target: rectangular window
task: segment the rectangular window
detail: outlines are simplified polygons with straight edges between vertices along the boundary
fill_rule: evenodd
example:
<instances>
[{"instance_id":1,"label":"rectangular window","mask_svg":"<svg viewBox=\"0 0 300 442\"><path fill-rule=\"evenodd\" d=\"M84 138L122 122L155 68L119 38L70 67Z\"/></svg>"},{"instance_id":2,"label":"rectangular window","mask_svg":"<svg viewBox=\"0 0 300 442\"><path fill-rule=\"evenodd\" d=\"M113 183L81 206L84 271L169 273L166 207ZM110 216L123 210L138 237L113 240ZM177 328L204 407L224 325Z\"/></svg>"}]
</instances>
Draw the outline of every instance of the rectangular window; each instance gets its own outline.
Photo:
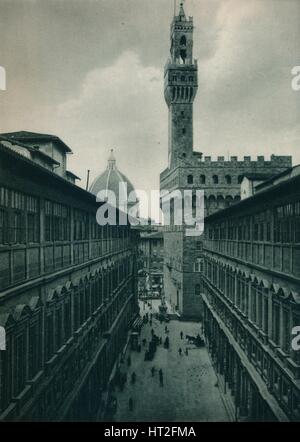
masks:
<instances>
[{"instance_id":1,"label":"rectangular window","mask_svg":"<svg viewBox=\"0 0 300 442\"><path fill-rule=\"evenodd\" d=\"M253 236L253 240L256 241L258 241L259 230L259 226L256 222L256 224L254 224Z\"/></svg>"},{"instance_id":2,"label":"rectangular window","mask_svg":"<svg viewBox=\"0 0 300 442\"><path fill-rule=\"evenodd\" d=\"M251 318L254 324L255 323L256 325L257 319L257 294L256 289L257 288L253 287L251 289Z\"/></svg>"},{"instance_id":3,"label":"rectangular window","mask_svg":"<svg viewBox=\"0 0 300 442\"><path fill-rule=\"evenodd\" d=\"M54 351L54 344L53 325L53 314L51 313L49 314L48 315L46 321L46 335L47 339L46 340L47 344L46 348L47 356L47 360L51 359L52 356Z\"/></svg>"},{"instance_id":4,"label":"rectangular window","mask_svg":"<svg viewBox=\"0 0 300 442\"><path fill-rule=\"evenodd\" d=\"M83 240L88 239L89 235L89 214L81 210L75 210L74 215L74 240Z\"/></svg>"},{"instance_id":5,"label":"rectangular window","mask_svg":"<svg viewBox=\"0 0 300 442\"><path fill-rule=\"evenodd\" d=\"M32 379L37 373L39 369L40 365L40 335L38 322L35 323L30 325L29 330L29 379Z\"/></svg>"},{"instance_id":6,"label":"rectangular window","mask_svg":"<svg viewBox=\"0 0 300 442\"><path fill-rule=\"evenodd\" d=\"M0 208L0 244L5 244L9 242L8 239L8 211L2 208Z\"/></svg>"},{"instance_id":7,"label":"rectangular window","mask_svg":"<svg viewBox=\"0 0 300 442\"><path fill-rule=\"evenodd\" d=\"M270 222L267 222L266 225L266 241L269 242L271 241L271 227Z\"/></svg>"},{"instance_id":8,"label":"rectangular window","mask_svg":"<svg viewBox=\"0 0 300 442\"><path fill-rule=\"evenodd\" d=\"M12 213L11 224L11 243L16 244L26 243L25 242L25 220L24 215L25 214L20 211L15 211Z\"/></svg>"},{"instance_id":9,"label":"rectangular window","mask_svg":"<svg viewBox=\"0 0 300 442\"><path fill-rule=\"evenodd\" d=\"M62 345L62 308L60 304L59 306L57 306L55 314L55 346L56 350L60 349Z\"/></svg>"},{"instance_id":10,"label":"rectangular window","mask_svg":"<svg viewBox=\"0 0 300 442\"><path fill-rule=\"evenodd\" d=\"M257 324L259 328L262 328L262 312L263 300L263 296L261 288L260 287L257 291Z\"/></svg>"},{"instance_id":11,"label":"rectangular window","mask_svg":"<svg viewBox=\"0 0 300 442\"><path fill-rule=\"evenodd\" d=\"M70 299L69 299L65 302L64 307L64 324L65 338L66 340L70 338L71 334L71 310Z\"/></svg>"},{"instance_id":12,"label":"rectangular window","mask_svg":"<svg viewBox=\"0 0 300 442\"><path fill-rule=\"evenodd\" d=\"M268 331L268 316L269 318L268 309L268 296L266 295L264 295L264 315L263 330L267 335Z\"/></svg>"},{"instance_id":13,"label":"rectangular window","mask_svg":"<svg viewBox=\"0 0 300 442\"><path fill-rule=\"evenodd\" d=\"M27 241L30 242L38 242L39 240L39 223L38 214L36 213L27 213Z\"/></svg>"},{"instance_id":14,"label":"rectangular window","mask_svg":"<svg viewBox=\"0 0 300 442\"><path fill-rule=\"evenodd\" d=\"M70 241L70 231L71 225L70 208L60 204L49 201L46 201L45 214L45 241Z\"/></svg>"},{"instance_id":15,"label":"rectangular window","mask_svg":"<svg viewBox=\"0 0 300 442\"><path fill-rule=\"evenodd\" d=\"M45 241L52 241L52 218L53 206L52 202L48 201L46 201L45 204Z\"/></svg>"},{"instance_id":16,"label":"rectangular window","mask_svg":"<svg viewBox=\"0 0 300 442\"><path fill-rule=\"evenodd\" d=\"M273 302L273 322L272 326L273 334L273 340L276 345L279 345L280 341L280 305L277 303Z\"/></svg>"},{"instance_id":17,"label":"rectangular window","mask_svg":"<svg viewBox=\"0 0 300 442\"><path fill-rule=\"evenodd\" d=\"M261 222L260 227L259 240L262 241L264 241L264 224L262 223Z\"/></svg>"},{"instance_id":18,"label":"rectangular window","mask_svg":"<svg viewBox=\"0 0 300 442\"><path fill-rule=\"evenodd\" d=\"M290 317L289 312L288 310L284 308L283 311L282 319L283 319L282 329L283 333L283 338L282 349L288 354L290 353L291 345L291 336Z\"/></svg>"},{"instance_id":19,"label":"rectangular window","mask_svg":"<svg viewBox=\"0 0 300 442\"><path fill-rule=\"evenodd\" d=\"M23 333L18 335L15 339L14 359L15 363L14 378L14 396L18 396L25 387L26 375L26 358L23 356L26 355L25 336Z\"/></svg>"}]
</instances>

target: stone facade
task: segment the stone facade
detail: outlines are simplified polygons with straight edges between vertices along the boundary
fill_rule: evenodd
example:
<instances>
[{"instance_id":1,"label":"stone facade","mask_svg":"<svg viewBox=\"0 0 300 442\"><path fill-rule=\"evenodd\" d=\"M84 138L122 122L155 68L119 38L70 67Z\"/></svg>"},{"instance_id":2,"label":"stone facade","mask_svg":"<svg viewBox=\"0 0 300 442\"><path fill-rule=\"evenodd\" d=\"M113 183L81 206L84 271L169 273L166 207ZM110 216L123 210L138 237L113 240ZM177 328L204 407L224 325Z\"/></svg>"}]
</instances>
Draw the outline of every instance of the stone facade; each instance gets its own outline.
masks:
<instances>
[{"instance_id":1,"label":"stone facade","mask_svg":"<svg viewBox=\"0 0 300 442\"><path fill-rule=\"evenodd\" d=\"M138 244L138 258L139 280L139 296L144 297L154 297L161 296L163 288L163 274L164 252L163 235L161 231L151 231L149 232L140 230L140 234Z\"/></svg>"},{"instance_id":2,"label":"stone facade","mask_svg":"<svg viewBox=\"0 0 300 442\"><path fill-rule=\"evenodd\" d=\"M135 232L128 226L99 226L96 221L96 211L99 206L93 195L0 143L0 326L6 330L6 351L0 351L0 420L24 420L28 421L51 420L96 420L103 412L112 370L125 344L130 326L138 313L136 275L136 245Z\"/></svg>"},{"instance_id":3,"label":"stone facade","mask_svg":"<svg viewBox=\"0 0 300 442\"><path fill-rule=\"evenodd\" d=\"M219 384L231 401L237 420L258 421L300 421L300 351L292 346L293 334L292 329L300 325L300 247L300 175L294 176L289 171L279 177L277 183L222 211L217 212L206 219L206 233L203 245L204 269L201 287L204 316L204 330L209 350L220 380Z\"/></svg>"},{"instance_id":4,"label":"stone facade","mask_svg":"<svg viewBox=\"0 0 300 442\"><path fill-rule=\"evenodd\" d=\"M207 215L240 201L240 185L245 175L250 174L260 174L275 175L292 166L291 156L271 156L270 160L266 160L261 155L254 161L249 155L241 161L233 155L228 161L223 157L219 157L215 161L209 156L202 157L202 153L193 151L193 102L198 88L197 79L197 63L193 58L192 48L193 32L193 21L191 17L187 18L181 5L179 15L174 17L171 26L171 59L167 63L165 69L165 97L169 110L169 167L160 174L160 189L169 191L190 189L194 191L198 189L204 189L205 213ZM178 312L185 317L201 318L200 286L201 280L201 273L198 264L202 259L201 245L196 238L185 237L184 229L179 229L175 225L165 228L164 236L165 258L164 272L165 294L167 299Z\"/></svg>"}]
</instances>

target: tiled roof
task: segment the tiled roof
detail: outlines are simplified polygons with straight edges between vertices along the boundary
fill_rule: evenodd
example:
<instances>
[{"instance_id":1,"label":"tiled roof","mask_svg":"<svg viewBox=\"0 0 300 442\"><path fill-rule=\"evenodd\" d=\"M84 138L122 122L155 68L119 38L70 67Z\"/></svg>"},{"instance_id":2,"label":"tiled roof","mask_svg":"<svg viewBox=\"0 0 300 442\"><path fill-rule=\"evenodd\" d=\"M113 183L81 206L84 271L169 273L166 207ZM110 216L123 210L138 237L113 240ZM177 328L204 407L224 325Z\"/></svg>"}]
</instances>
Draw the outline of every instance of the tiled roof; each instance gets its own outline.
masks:
<instances>
[{"instance_id":1,"label":"tiled roof","mask_svg":"<svg viewBox=\"0 0 300 442\"><path fill-rule=\"evenodd\" d=\"M58 137L54 135L37 133L25 131L18 131L16 132L6 133L0 134L2 136L13 140L26 142L27 141L42 141L49 140L57 142L62 147L65 152L70 153L73 151Z\"/></svg>"}]
</instances>

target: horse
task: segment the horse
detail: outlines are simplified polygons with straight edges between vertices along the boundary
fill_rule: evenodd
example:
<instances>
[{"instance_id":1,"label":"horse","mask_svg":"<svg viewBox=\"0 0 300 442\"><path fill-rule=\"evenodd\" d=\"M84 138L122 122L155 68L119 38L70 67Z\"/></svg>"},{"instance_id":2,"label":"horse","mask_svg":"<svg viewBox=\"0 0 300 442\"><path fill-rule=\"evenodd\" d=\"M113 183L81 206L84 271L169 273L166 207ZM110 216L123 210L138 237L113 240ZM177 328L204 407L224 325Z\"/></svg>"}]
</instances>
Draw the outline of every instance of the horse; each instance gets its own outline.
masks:
<instances>
[{"instance_id":1,"label":"horse","mask_svg":"<svg viewBox=\"0 0 300 442\"><path fill-rule=\"evenodd\" d=\"M188 343L194 343L196 339L194 336L186 335L186 339L188 340Z\"/></svg>"}]
</instances>

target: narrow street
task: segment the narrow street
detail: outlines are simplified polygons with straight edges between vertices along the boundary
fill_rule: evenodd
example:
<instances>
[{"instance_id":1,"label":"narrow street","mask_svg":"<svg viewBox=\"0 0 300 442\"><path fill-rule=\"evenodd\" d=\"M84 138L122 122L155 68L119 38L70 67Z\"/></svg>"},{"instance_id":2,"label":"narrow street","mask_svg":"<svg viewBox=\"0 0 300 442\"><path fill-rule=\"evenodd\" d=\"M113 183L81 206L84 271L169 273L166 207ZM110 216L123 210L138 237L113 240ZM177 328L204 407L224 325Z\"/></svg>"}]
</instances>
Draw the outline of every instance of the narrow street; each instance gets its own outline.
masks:
<instances>
[{"instance_id":1,"label":"narrow street","mask_svg":"<svg viewBox=\"0 0 300 442\"><path fill-rule=\"evenodd\" d=\"M199 323L171 320L167 325L169 333L165 333L165 323L160 324L159 320L153 319L152 326L148 323L142 327L140 342L146 337L147 343L140 353L128 349L125 360L121 367L121 372L127 372L127 381L123 391L116 389L115 394L117 398L117 408L113 421L140 421L153 422L167 421L171 422L182 421L229 421L217 384L217 380L208 355L206 348L198 348L194 345L187 343L186 334L196 336L200 331ZM170 342L170 349L165 349L162 345L158 345L153 361L144 361L145 351L151 338L151 331L152 327L155 334L163 340L168 334ZM160 385L158 372L162 368L164 381L163 386ZM153 301L153 314L157 311L159 301ZM149 309L141 304L141 315L143 316ZM136 380L134 384L131 383L131 375L134 371L136 375ZM129 398L133 399L133 411L129 409ZM154 365L156 374L152 377L151 369ZM131 366L127 366L127 359L130 354ZM183 340L180 336L181 331L183 332ZM182 355L177 351L182 348ZM184 354L187 348L188 355Z\"/></svg>"}]
</instances>

